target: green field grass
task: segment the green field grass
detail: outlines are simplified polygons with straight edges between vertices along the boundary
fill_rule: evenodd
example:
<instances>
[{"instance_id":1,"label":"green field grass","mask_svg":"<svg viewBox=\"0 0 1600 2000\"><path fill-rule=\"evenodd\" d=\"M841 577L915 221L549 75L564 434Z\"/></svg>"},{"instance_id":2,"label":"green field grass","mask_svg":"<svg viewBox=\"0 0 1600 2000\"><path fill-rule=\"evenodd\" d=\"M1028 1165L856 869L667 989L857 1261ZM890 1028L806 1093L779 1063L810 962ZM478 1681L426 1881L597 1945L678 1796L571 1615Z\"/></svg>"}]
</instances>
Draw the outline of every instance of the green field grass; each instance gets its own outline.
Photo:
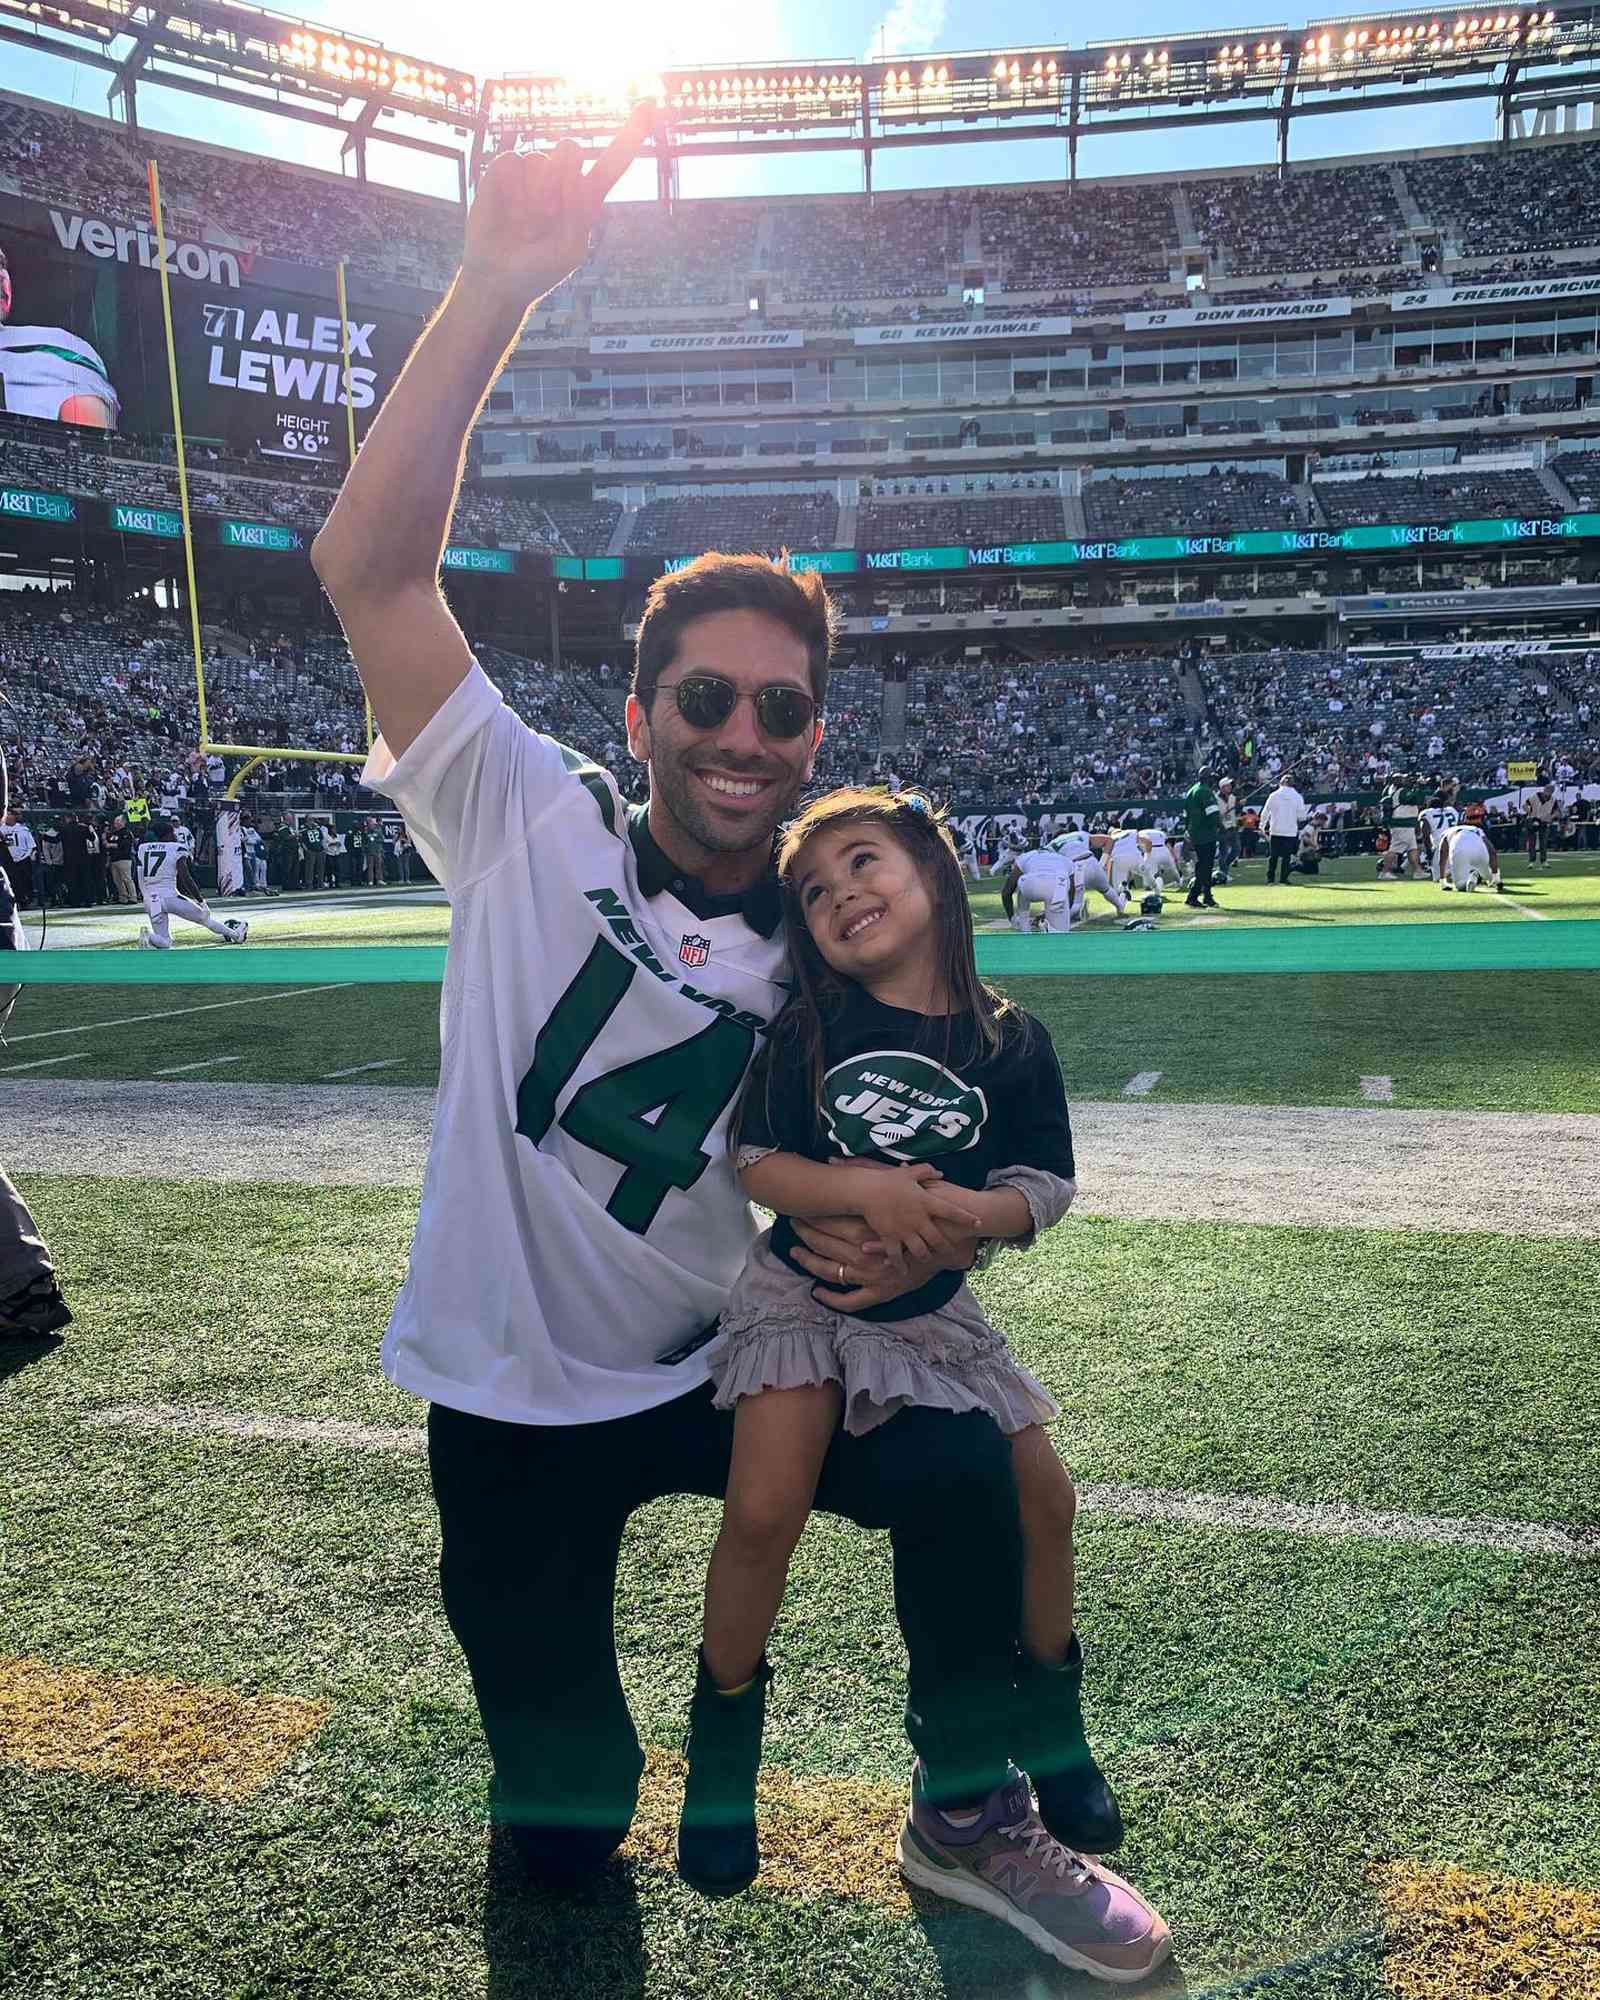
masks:
<instances>
[{"instance_id":1,"label":"green field grass","mask_svg":"<svg viewBox=\"0 0 1600 2000\"><path fill-rule=\"evenodd\" d=\"M424 1463L415 1455L94 1428L93 1411L130 1402L350 1420L415 1433L418 1407L376 1377L372 1346L401 1268L416 1197L394 1192L43 1178L31 1192L74 1285L81 1322L63 1349L14 1380L1 1408L12 1520L0 1653L329 1702L329 1723L256 1798L225 1805L60 1771L9 1772L0 1805L2 1990L22 1995L735 1995L1039 1995L1083 1990L991 1926L893 1895L855 1896L776 1883L730 1905L705 1905L647 1853L579 1905L518 1895L502 1869L484 1899L486 1766L464 1671L428 1581L438 1546ZM1600 1845L1580 1775L1600 1760L1600 1571L1488 1552L1173 1528L1092 1515L1081 1527L1082 1622L1092 1653L1092 1726L1133 1822L1123 1863L1175 1921L1188 1989L1198 1992L1382 1926L1374 1868L1395 1858L1600 1889ZM1594 1517L1600 1371L1587 1322L1590 1246L1336 1230L1149 1228L1072 1224L1049 1262L1006 1260L983 1282L993 1311L1065 1404L1057 1438L1081 1477L1535 1519ZM853 1835L878 1838L906 1769L898 1716L902 1663L882 1542L820 1518L804 1537L778 1638L770 1760L800 1779L859 1780L871 1804ZM669 1500L635 1517L619 1584L618 1644L642 1739L669 1759L681 1733L713 1506ZM1299 1999L1383 1991L1374 1947L1273 1989Z\"/></svg>"},{"instance_id":2,"label":"green field grass","mask_svg":"<svg viewBox=\"0 0 1600 2000\"><path fill-rule=\"evenodd\" d=\"M417 1189L210 1181L178 1123L136 1177L61 1171L25 1177L79 1315L65 1342L0 1346L0 1459L6 1470L0 1654L0 1996L36 2000L1077 2000L1089 1990L996 1924L899 1887L891 1847L905 1774L902 1655L884 1541L819 1516L802 1539L775 1643L763 1879L746 1897L709 1904L676 1880L668 1850L713 1504L664 1499L633 1518L618 1579L618 1655L650 1766L637 1834L601 1883L570 1900L525 1892L484 1823L487 1762L465 1669L440 1610L420 1405L382 1380L375 1350L406 1260ZM1175 1524L1092 1506L1077 1530L1091 1732L1131 1822L1119 1862L1174 1923L1178 1965L1146 1990L1232 2000L1600 2000L1600 1562L1375 1534ZM1074 1215L1027 1257L1003 1256L977 1282L995 1318L1063 1405L1055 1440L1085 1485L1496 1523L1552 1523L1600 1535L1600 1267L1593 1238L1542 1235L1537 1204L1440 1233L1405 1212L1350 1213L1336 1155L1305 1163L1327 1200L1327 1226ZM1118 1100L1132 1075L1160 1071L1149 1103L1357 1107L1363 1075L1392 1078L1392 1110L1501 1112L1508 1159L1530 1149L1525 1112L1600 1113L1600 974L1540 973L1014 978L1008 989L1050 1026L1073 1100ZM26 988L0 1061L8 1101L49 1106L58 1079L206 1085L223 1129L230 1083L431 1086L437 1078L438 990L419 984L320 991L129 984ZM12 1662L119 1677L321 1704L327 1715L253 1793L207 1799L160 1775L186 1754L181 1732L146 1742L130 1724L112 1771L39 1743L8 1690ZM1332 880L1267 891L1258 864L1222 893L1230 922L1538 922L1500 900L1371 881L1370 865L1336 864ZM252 916L269 943L441 941L447 910L381 896L327 909L281 900ZM1554 917L1600 916L1600 870L1568 857L1516 898ZM369 1426L376 1444L230 1436L226 1417ZM56 920L51 942L99 943L131 917ZM127 1406L191 1413L186 1430L96 1420Z\"/></svg>"}]
</instances>

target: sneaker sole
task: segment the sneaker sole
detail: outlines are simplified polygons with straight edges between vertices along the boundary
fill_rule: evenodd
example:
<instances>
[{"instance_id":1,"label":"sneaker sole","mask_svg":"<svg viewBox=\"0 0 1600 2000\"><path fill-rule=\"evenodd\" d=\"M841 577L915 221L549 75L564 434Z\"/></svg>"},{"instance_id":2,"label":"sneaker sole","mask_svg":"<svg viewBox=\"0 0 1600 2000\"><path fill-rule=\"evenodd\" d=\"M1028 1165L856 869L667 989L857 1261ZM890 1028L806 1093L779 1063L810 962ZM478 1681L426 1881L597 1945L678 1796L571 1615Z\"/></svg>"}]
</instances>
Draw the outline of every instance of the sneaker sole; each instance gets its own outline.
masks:
<instances>
[{"instance_id":1,"label":"sneaker sole","mask_svg":"<svg viewBox=\"0 0 1600 2000\"><path fill-rule=\"evenodd\" d=\"M897 1862L904 1878L930 1892L995 1917L1014 1928L1038 1948L1058 1962L1106 1982L1131 1985L1143 1981L1171 1955L1171 1936L1160 1939L1145 1962L1133 1968L1109 1967L1057 1939L1003 1895L962 1870L937 1871L920 1857L903 1827L897 1843Z\"/></svg>"},{"instance_id":2,"label":"sneaker sole","mask_svg":"<svg viewBox=\"0 0 1600 2000\"><path fill-rule=\"evenodd\" d=\"M680 1848L675 1855L677 1873L681 1879L698 1893L709 1898L720 1899L742 1894L752 1886L759 1872L759 1866L741 1879L733 1880L715 1880L698 1876L685 1866Z\"/></svg>"}]
</instances>

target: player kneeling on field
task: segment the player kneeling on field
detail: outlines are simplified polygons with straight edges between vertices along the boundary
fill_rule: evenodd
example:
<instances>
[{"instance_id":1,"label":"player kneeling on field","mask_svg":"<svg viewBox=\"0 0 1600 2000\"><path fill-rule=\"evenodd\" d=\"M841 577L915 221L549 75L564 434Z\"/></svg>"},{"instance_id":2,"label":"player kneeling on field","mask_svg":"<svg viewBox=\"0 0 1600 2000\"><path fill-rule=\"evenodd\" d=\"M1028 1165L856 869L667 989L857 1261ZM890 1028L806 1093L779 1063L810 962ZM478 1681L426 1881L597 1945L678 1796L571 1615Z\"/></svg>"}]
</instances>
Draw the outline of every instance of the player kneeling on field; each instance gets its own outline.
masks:
<instances>
[{"instance_id":1,"label":"player kneeling on field","mask_svg":"<svg viewBox=\"0 0 1600 2000\"><path fill-rule=\"evenodd\" d=\"M185 848L175 837L173 822L162 819L153 826L154 839L140 844L137 853L137 865L148 921L139 931L139 948L171 949L170 918L175 915L206 929L226 942L243 945L248 935L248 924L238 919L219 920L211 912L189 866Z\"/></svg>"},{"instance_id":2,"label":"player kneeling on field","mask_svg":"<svg viewBox=\"0 0 1600 2000\"><path fill-rule=\"evenodd\" d=\"M1441 835L1438 844L1439 883L1442 890L1472 891L1486 882L1498 893L1504 893L1504 885L1501 879L1498 852L1481 828L1470 825L1460 825L1448 829Z\"/></svg>"}]
</instances>

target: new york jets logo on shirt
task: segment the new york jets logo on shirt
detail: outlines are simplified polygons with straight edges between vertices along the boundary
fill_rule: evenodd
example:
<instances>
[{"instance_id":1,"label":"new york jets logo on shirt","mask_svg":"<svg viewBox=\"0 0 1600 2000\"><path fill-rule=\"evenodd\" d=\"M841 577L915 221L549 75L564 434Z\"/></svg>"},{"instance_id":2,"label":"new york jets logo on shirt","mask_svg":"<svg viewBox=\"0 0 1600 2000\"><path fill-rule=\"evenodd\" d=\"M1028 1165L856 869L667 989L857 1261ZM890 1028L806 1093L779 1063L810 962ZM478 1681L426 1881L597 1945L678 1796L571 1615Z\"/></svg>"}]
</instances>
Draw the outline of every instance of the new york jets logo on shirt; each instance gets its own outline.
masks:
<instances>
[{"instance_id":1,"label":"new york jets logo on shirt","mask_svg":"<svg viewBox=\"0 0 1600 2000\"><path fill-rule=\"evenodd\" d=\"M848 1156L861 1157L874 1153L903 1162L918 1161L976 1145L988 1114L985 1096L942 1065L923 1055L898 1051L875 1051L839 1062L825 1073L822 1110L833 1142Z\"/></svg>"}]
</instances>

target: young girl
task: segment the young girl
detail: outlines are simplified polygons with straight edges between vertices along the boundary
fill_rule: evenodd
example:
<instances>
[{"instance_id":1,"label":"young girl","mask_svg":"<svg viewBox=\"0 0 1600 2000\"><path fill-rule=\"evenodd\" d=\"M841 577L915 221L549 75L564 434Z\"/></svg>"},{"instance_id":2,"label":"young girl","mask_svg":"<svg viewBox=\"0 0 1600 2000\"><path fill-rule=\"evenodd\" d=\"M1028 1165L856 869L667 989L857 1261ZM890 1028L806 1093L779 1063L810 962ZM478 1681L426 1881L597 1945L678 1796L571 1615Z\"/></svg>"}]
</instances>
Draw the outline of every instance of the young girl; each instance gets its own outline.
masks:
<instances>
[{"instance_id":1,"label":"young girl","mask_svg":"<svg viewBox=\"0 0 1600 2000\"><path fill-rule=\"evenodd\" d=\"M1063 1215L1075 1192L1072 1142L1060 1069L1044 1027L978 980L960 860L938 814L920 795L844 788L811 805L785 832L779 856L795 990L749 1077L735 1126L735 1161L745 1193L779 1217L753 1247L719 1322L726 1339L714 1368L717 1407L737 1409L723 1520L708 1574L702 1658L689 1735L690 1772L678 1847L681 1872L704 1888L742 1889L757 1871L754 1794L767 1670L764 1651L830 1441L838 1428L861 1436L909 1404L990 1413L1012 1442L1025 1552L1022 1732L1046 1825L1070 1847L1102 1851L1122 1838L1117 1807L1084 1742L1078 1692L1082 1657L1073 1634L1072 1486L1043 1429L1059 1406L1010 1353L957 1268L896 1299L855 1312L833 1308L794 1258L790 1219L859 1214L894 1267L935 1256L973 1235L1028 1246Z\"/></svg>"}]
</instances>

